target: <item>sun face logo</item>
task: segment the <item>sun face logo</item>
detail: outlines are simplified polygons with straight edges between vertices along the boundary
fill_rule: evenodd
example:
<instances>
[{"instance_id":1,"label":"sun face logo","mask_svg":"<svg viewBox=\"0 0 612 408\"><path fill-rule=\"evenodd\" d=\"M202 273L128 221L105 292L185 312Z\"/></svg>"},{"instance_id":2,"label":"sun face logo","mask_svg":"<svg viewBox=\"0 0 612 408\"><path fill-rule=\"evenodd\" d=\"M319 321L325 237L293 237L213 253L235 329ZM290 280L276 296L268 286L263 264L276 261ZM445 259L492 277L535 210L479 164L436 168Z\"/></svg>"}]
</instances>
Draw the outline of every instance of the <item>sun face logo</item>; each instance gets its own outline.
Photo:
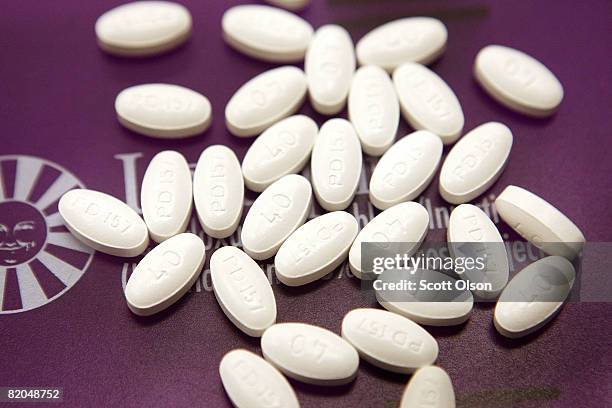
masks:
<instances>
[{"instance_id":1,"label":"sun face logo","mask_svg":"<svg viewBox=\"0 0 612 408\"><path fill-rule=\"evenodd\" d=\"M14 156L0 156L0 314L18 313L42 306L58 298L69 290L81 277L91 262L95 251L76 240L67 230L57 209L59 198L67 191L74 188L84 188L83 183L69 171L47 160L31 156L16 155Z\"/></svg>"},{"instance_id":2,"label":"sun face logo","mask_svg":"<svg viewBox=\"0 0 612 408\"><path fill-rule=\"evenodd\" d=\"M35 256L45 242L46 236L46 224L42 214L29 205L25 203L17 201L8 201L0 203L0 266L9 267L27 262Z\"/></svg>"}]
</instances>

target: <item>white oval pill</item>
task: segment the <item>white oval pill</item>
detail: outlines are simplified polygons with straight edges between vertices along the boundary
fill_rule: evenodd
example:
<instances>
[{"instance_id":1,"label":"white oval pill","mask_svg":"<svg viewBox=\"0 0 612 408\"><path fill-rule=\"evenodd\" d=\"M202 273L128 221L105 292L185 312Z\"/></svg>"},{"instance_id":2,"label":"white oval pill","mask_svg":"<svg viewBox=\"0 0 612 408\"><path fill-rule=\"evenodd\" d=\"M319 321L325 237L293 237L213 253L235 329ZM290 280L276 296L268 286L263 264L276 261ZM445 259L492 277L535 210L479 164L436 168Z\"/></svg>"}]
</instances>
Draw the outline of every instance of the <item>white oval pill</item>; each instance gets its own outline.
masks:
<instances>
[{"instance_id":1,"label":"white oval pill","mask_svg":"<svg viewBox=\"0 0 612 408\"><path fill-rule=\"evenodd\" d=\"M389 371L401 373L411 373L417 368L430 365L438 358L438 345L435 339L426 331L418 325L405 317L383 310L362 308L353 310L346 314L342 322L342 337L355 347L363 359L376 366Z\"/></svg>"},{"instance_id":2,"label":"white oval pill","mask_svg":"<svg viewBox=\"0 0 612 408\"><path fill-rule=\"evenodd\" d=\"M185 231L191 215L192 207L192 177L188 163L182 155L175 151L162 151L154 156L146 170L143 180L141 192L141 205L144 219L152 239L158 243Z\"/></svg>"},{"instance_id":3,"label":"white oval pill","mask_svg":"<svg viewBox=\"0 0 612 408\"><path fill-rule=\"evenodd\" d=\"M313 35L313 28L307 21L292 13L278 8L261 5L242 5L232 7L225 12L222 19L223 36L226 42L235 49L251 57L272 62L297 62L302 60Z\"/></svg>"},{"instance_id":4,"label":"white oval pill","mask_svg":"<svg viewBox=\"0 0 612 408\"><path fill-rule=\"evenodd\" d=\"M255 200L246 216L242 227L241 238L244 250L248 255L257 260L266 259L276 254L281 245L295 229L304 223L310 210L312 198L311 186L307 179L299 175L287 175L272 184Z\"/></svg>"},{"instance_id":5,"label":"white oval pill","mask_svg":"<svg viewBox=\"0 0 612 408\"><path fill-rule=\"evenodd\" d=\"M505 168L513 142L513 135L508 127L498 122L489 122L475 128L468 133L451 149L443 163L440 174L439 189L441 196L450 203L459 204L468 202L481 195L493 185Z\"/></svg>"},{"instance_id":6,"label":"white oval pill","mask_svg":"<svg viewBox=\"0 0 612 408\"><path fill-rule=\"evenodd\" d=\"M348 207L355 195L361 174L362 164L362 155L360 143L352 124L344 119L336 118L325 122L321 128L313 148L311 162L311 178L314 192L319 203L325 210L331 211L342 210Z\"/></svg>"},{"instance_id":7,"label":"white oval pill","mask_svg":"<svg viewBox=\"0 0 612 408\"><path fill-rule=\"evenodd\" d=\"M299 408L299 402L291 386L282 374L268 362L252 352L242 349L236 349L225 354L220 363L219 368L220 377L224 388L234 406L238 407L265 408L273 407L294 408Z\"/></svg>"},{"instance_id":8,"label":"white oval pill","mask_svg":"<svg viewBox=\"0 0 612 408\"><path fill-rule=\"evenodd\" d=\"M463 324L469 317L473 307L473 295L469 290L456 286L456 279L437 271L424 269L408 270L388 269L383 272L374 286L376 297L379 304L389 311L402 315L419 324L435 326L447 326ZM446 284L451 288L438 291L422 289L422 284ZM413 282L416 290L398 290L389 285L403 284L406 282Z\"/></svg>"},{"instance_id":9,"label":"white oval pill","mask_svg":"<svg viewBox=\"0 0 612 408\"><path fill-rule=\"evenodd\" d=\"M265 130L253 143L246 153L242 165L242 170L246 186L253 191L261 192L275 181L286 175L300 172L310 157L311 152L317 136L318 126L311 118L303 115L295 115L282 120Z\"/></svg>"},{"instance_id":10,"label":"white oval pill","mask_svg":"<svg viewBox=\"0 0 612 408\"><path fill-rule=\"evenodd\" d=\"M410 247L406 253L409 256L416 251L427 234L429 226L429 215L427 211L421 204L414 202L405 202L396 205L385 210L372 219L358 234L349 251L349 265L352 272L355 276L361 279L373 279L374 277L370 271L363 271L361 263L362 258L361 247L361 242L370 242L384 250L385 244L391 242L405 242Z\"/></svg>"},{"instance_id":11,"label":"white oval pill","mask_svg":"<svg viewBox=\"0 0 612 408\"><path fill-rule=\"evenodd\" d=\"M336 269L346 258L349 249L359 230L357 220L347 212L341 211L336 211L314 218L297 229L281 246L275 258L274 262L278 279L283 283L290 286L300 286L314 281L321 278Z\"/></svg>"},{"instance_id":12,"label":"white oval pill","mask_svg":"<svg viewBox=\"0 0 612 408\"><path fill-rule=\"evenodd\" d=\"M230 246L226 246L216 250L210 258L210 267L213 289L218 302L226 316L241 330L249 336L260 337L269 326L275 323L277 312L275 297L267 277L258 264L240 249Z\"/></svg>"},{"instance_id":13,"label":"white oval pill","mask_svg":"<svg viewBox=\"0 0 612 408\"><path fill-rule=\"evenodd\" d=\"M144 222L136 212L123 202L107 194L91 190L81 189L69 190L62 196L58 204L59 212L70 232L83 243L99 251L115 256L132 257L139 255L146 249L149 243L149 233Z\"/></svg>"},{"instance_id":14,"label":"white oval pill","mask_svg":"<svg viewBox=\"0 0 612 408\"><path fill-rule=\"evenodd\" d=\"M345 106L355 66L355 59L353 43L349 34L345 29L337 25L326 25L318 28L306 53L304 66L308 82L309 95L311 103L317 112L328 115L332 115L341 111Z\"/></svg>"},{"instance_id":15,"label":"white oval pill","mask_svg":"<svg viewBox=\"0 0 612 408\"><path fill-rule=\"evenodd\" d=\"M434 176L439 164L442 154L443 146L439 137L427 131L417 131L404 137L398 141L388 150L384 154L376 165L370 180L369 194L370 200L374 206L383 210L399 203L415 199L427 188Z\"/></svg>"},{"instance_id":16,"label":"white oval pill","mask_svg":"<svg viewBox=\"0 0 612 408\"><path fill-rule=\"evenodd\" d=\"M301 323L280 323L272 326L264 332L261 341L262 353L265 359L275 366L287 376L306 383L331 386L345 384L353 380L356 376L359 363L359 357L357 351L345 340L331 331L319 327Z\"/></svg>"},{"instance_id":17,"label":"white oval pill","mask_svg":"<svg viewBox=\"0 0 612 408\"><path fill-rule=\"evenodd\" d=\"M277 7L281 7L289 10L296 11L301 10L309 4L310 0L265 0L270 4Z\"/></svg>"},{"instance_id":18,"label":"white oval pill","mask_svg":"<svg viewBox=\"0 0 612 408\"><path fill-rule=\"evenodd\" d=\"M486 268L481 271L474 269L467 269L458 276L468 281L478 283L485 283L491 285L491 289L473 290L473 294L486 299L495 298L503 289L507 283L509 274L509 264L504 241L492 220L479 208L470 204L461 204L451 212L447 233L448 249L453 258L463 258L486 255Z\"/></svg>"},{"instance_id":19,"label":"white oval pill","mask_svg":"<svg viewBox=\"0 0 612 408\"><path fill-rule=\"evenodd\" d=\"M400 408L426 407L431 408L455 408L455 396L453 386L450 378L446 372L441 368L436 366L429 366L418 369L411 378L402 396L400 403Z\"/></svg>"},{"instance_id":20,"label":"white oval pill","mask_svg":"<svg viewBox=\"0 0 612 408\"><path fill-rule=\"evenodd\" d=\"M296 112L302 104L305 98L307 87L306 78L303 71L290 65L269 70L256 76L243 85L232 97L226 106L225 113L226 123L230 132L236 136L245 137L257 135L274 123Z\"/></svg>"},{"instance_id":21,"label":"white oval pill","mask_svg":"<svg viewBox=\"0 0 612 408\"><path fill-rule=\"evenodd\" d=\"M244 201L244 184L240 164L234 152L225 146L221 145L208 146L201 154L195 168L193 184L195 206L200 223L205 233L214 238L226 238L235 232L241 217Z\"/></svg>"},{"instance_id":22,"label":"white oval pill","mask_svg":"<svg viewBox=\"0 0 612 408\"><path fill-rule=\"evenodd\" d=\"M519 338L536 331L545 325L556 316L571 290L575 279L575 270L571 263L565 258L558 256L549 256L529 265L519 272L508 284L502 293L496 306L494 316L494 324L499 333L510 338Z\"/></svg>"},{"instance_id":23,"label":"white oval pill","mask_svg":"<svg viewBox=\"0 0 612 408\"><path fill-rule=\"evenodd\" d=\"M496 209L503 220L524 238L548 254L563 256L571 260L581 252L585 243L585 237L577 226L566 216L548 202L536 195L522 188L510 185L495 200Z\"/></svg>"},{"instance_id":24,"label":"white oval pill","mask_svg":"<svg viewBox=\"0 0 612 408\"><path fill-rule=\"evenodd\" d=\"M503 105L518 112L537 117L549 116L555 112L562 100L564 95L563 87L557 78L549 69L536 59L518 50L498 45L490 45L483 48L478 54L475 61L474 72L476 79L488 94Z\"/></svg>"},{"instance_id":25,"label":"white oval pill","mask_svg":"<svg viewBox=\"0 0 612 408\"><path fill-rule=\"evenodd\" d=\"M154 314L170 306L182 297L192 286L200 273L205 261L205 247L203 241L196 235L189 233L182 233L166 240L151 250L138 264L126 284L125 295L130 310L136 315L146 316Z\"/></svg>"},{"instance_id":26,"label":"white oval pill","mask_svg":"<svg viewBox=\"0 0 612 408\"><path fill-rule=\"evenodd\" d=\"M409 17L390 22L376 28L368 33L358 42L356 48L357 58L361 66L370 64L379 66L390 72L404 62L415 62L423 64L429 64L439 57L444 51L447 39L447 29L441 21L428 17Z\"/></svg>"},{"instance_id":27,"label":"white oval pill","mask_svg":"<svg viewBox=\"0 0 612 408\"><path fill-rule=\"evenodd\" d=\"M445 145L454 143L460 136L464 123L464 115L460 104L455 94L442 78L426 67L417 63L404 63L393 72L393 81L398 95L402 113L405 119L413 128L418 130L423 129L428 130L440 137Z\"/></svg>"},{"instance_id":28,"label":"white oval pill","mask_svg":"<svg viewBox=\"0 0 612 408\"><path fill-rule=\"evenodd\" d=\"M351 84L348 101L348 111L349 119L353 124L361 142L363 151L367 154L374 156L380 156L390 147L395 138L399 123L399 104L393 84L388 75L381 68L374 66L363 66L356 71Z\"/></svg>"},{"instance_id":29,"label":"white oval pill","mask_svg":"<svg viewBox=\"0 0 612 408\"><path fill-rule=\"evenodd\" d=\"M121 5L106 12L97 19L95 26L95 30L99 46L104 50L112 54L124 56L145 56L159 54L177 47L187 40L190 34L192 25L192 19L188 10L183 6L177 3L162 1L139 1Z\"/></svg>"},{"instance_id":30,"label":"white oval pill","mask_svg":"<svg viewBox=\"0 0 612 408\"><path fill-rule=\"evenodd\" d=\"M203 132L209 127L212 119L211 105L208 99L199 93L181 86L166 84L144 84L126 88L117 95L115 102L115 108L118 120L125 127L139 134L159 138L180 138L193 136Z\"/></svg>"}]
</instances>

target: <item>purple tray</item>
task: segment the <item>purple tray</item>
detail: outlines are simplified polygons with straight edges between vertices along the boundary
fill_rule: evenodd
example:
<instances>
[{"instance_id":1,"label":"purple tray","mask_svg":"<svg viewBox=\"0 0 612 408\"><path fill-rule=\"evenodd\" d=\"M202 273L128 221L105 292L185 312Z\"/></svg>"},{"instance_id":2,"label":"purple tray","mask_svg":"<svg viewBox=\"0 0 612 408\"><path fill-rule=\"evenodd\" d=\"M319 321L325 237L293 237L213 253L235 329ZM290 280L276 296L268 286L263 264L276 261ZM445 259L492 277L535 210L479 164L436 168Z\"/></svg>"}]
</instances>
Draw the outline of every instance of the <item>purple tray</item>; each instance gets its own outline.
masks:
<instances>
[{"instance_id":1,"label":"purple tray","mask_svg":"<svg viewBox=\"0 0 612 408\"><path fill-rule=\"evenodd\" d=\"M151 318L137 318L127 309L121 288L137 259L125 260L89 251L68 235L57 213L57 200L64 190L80 185L113 194L137 208L140 182L151 156L163 149L178 149L193 164L206 146L217 143L230 145L241 159L252 140L232 137L224 127L223 108L234 91L249 78L274 65L246 58L228 47L221 38L220 20L230 1L184 1L194 17L194 35L183 48L161 57L133 60L110 57L97 48L93 28L97 16L121 2L68 0L57 2L27 0L3 2L0 17L0 187L0 223L12 230L20 221L32 221L41 228L20 231L30 245L0 259L1 308L0 321L0 386L62 387L65 406L117 406L230 407L219 378L218 364L223 354L240 346L259 353L259 341L242 334L229 322L216 303L207 270L189 294L171 308ZM485 0L428 1L316 0L300 14L316 27L328 22L344 25L356 40L377 24L402 16L429 15L441 18L449 29L448 51L431 67L447 81L462 102L468 130L486 121L497 120L510 126L516 138L507 169L486 195L476 200L487 206L508 183L523 186L555 204L581 228L590 242L612 242L611 125L610 115L612 58L610 23L612 3L606 0L583 2L559 1L516 2ZM428 328L440 344L439 363L452 377L459 407L612 407L611 303L582 302L567 304L562 312L545 330L515 342L499 336L492 325L492 305L477 305L467 324L451 328ZM506 44L532 54L553 70L565 87L565 100L554 117L537 121L511 112L491 100L472 79L472 63L479 48L492 43ZM187 86L209 96L215 117L211 129L198 137L180 141L153 140L127 131L116 122L113 104L116 94L125 87L145 82L167 82ZM273 283L281 322L296 321L314 323L339 333L342 316L352 308L377 305L361 293L358 280L347 276L345 265L330 278L296 289ZM347 386L322 388L291 381L303 407L396 407L409 376L389 374L362 361L357 380ZM445 239L445 217L451 208L440 199L434 181L421 199L431 212L434 221L429 239ZM351 210L363 222L371 216L365 181ZM308 102L301 110L321 123L326 119L314 113ZM517 238L502 222L496 220L507 239ZM399 136L411 131L402 119ZM368 158L365 163L367 177L374 163ZM221 243L207 239L210 251ZM192 220L193 231L200 233L200 227ZM273 273L270 265L261 264L267 273ZM597 288L597 280L584 284ZM236 235L224 243L236 243Z\"/></svg>"}]
</instances>

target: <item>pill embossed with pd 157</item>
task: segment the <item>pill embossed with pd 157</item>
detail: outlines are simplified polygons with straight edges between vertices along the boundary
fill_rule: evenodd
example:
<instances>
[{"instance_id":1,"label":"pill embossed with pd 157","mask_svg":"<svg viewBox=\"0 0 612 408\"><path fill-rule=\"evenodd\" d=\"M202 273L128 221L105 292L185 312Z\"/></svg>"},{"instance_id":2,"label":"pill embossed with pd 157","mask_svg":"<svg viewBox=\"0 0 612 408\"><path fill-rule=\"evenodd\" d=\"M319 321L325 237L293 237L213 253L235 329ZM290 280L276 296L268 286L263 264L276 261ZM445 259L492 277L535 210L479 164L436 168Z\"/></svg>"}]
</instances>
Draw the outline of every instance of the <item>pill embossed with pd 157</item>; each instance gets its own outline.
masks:
<instances>
[{"instance_id":1,"label":"pill embossed with pd 157","mask_svg":"<svg viewBox=\"0 0 612 408\"><path fill-rule=\"evenodd\" d=\"M68 230L78 239L85 244L99 251L115 256L132 257L139 255L146 249L149 243L149 234L146 224L138 214L126 204L116 198L104 193L85 189L77 189L69 191L62 196L58 204L58 208Z\"/></svg>"}]
</instances>

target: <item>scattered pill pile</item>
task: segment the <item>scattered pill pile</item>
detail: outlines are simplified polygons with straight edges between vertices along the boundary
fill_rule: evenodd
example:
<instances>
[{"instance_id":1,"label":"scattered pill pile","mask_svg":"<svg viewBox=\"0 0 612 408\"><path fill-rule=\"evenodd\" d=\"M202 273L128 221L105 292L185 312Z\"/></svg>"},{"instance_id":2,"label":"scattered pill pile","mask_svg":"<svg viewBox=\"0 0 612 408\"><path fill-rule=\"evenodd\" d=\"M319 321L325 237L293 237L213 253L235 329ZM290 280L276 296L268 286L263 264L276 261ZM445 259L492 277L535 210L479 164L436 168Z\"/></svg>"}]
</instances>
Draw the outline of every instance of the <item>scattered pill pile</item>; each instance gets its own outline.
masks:
<instances>
[{"instance_id":1,"label":"scattered pill pile","mask_svg":"<svg viewBox=\"0 0 612 408\"><path fill-rule=\"evenodd\" d=\"M402 18L372 30L354 46L348 31L334 24L316 29L292 12L271 6L243 5L227 9L220 24L226 44L249 57L277 63L304 63L304 69L283 65L255 76L236 91L225 107L226 128L236 137L256 137L241 163L232 150L222 145L208 146L201 154L192 179L186 159L176 151L162 151L152 159L145 173L141 194L143 218L121 201L104 193L84 189L68 191L59 201L59 211L72 235L100 252L122 257L139 256L149 245L149 237L158 244L137 265L124 290L128 307L134 314L148 316L169 307L188 291L200 273L207 255L201 238L185 231L194 206L205 234L215 238L228 237L238 229L244 203L244 188L261 193L247 212L241 231L242 250L228 245L215 251L209 260L215 298L230 321L248 336L261 337L262 358L246 350L232 350L221 359L219 370L223 386L237 407L300 406L285 376L307 383L330 386L348 383L356 377L360 358L387 371L413 374L399 405L403 406L455 407L455 396L449 375L434 364L438 356L438 343L421 325L457 325L469 318L474 299L471 291L463 291L463 302L394 302L377 293L378 302L387 310L367 308L351 310L342 321L341 336L323 328L301 323L276 323L277 311L273 288L255 260L274 258L277 277L286 286L301 286L321 278L347 260L356 278L372 279L362 265L362 242L413 242L408 252L415 253L428 232L429 213L414 200L428 187L441 165L443 146L455 143L440 167L439 188L443 200L458 205L451 213L447 238L451 255L456 242L504 243L496 227L483 211L469 202L484 193L501 175L510 155L514 135L506 125L489 121L463 135L464 115L458 98L442 78L425 66L444 54L448 33L442 21L427 17ZM558 300L567 298L576 274L570 261L580 253L586 238L566 216L534 193L509 185L495 201L499 214L517 233L550 255L528 266L508 282L508 261L503 245L498 249L496 270L479 277L458 277L489 282L492 290L474 291L475 296L498 300L493 323L502 335L512 338L524 336L547 324L564 302L538 302L538 287L529 308L511 298L524 282L554 269L562 273L568 285L556 287ZM99 45L105 52L129 57L159 54L180 46L191 34L192 18L186 7L166 1L145 1L121 5L102 15L94 26ZM517 50L492 44L479 51L474 64L475 79L493 99L515 111L534 117L553 114L563 98L563 87L541 62ZM143 84L119 92L114 105L120 124L145 136L173 139L192 136L207 131L213 114L210 101L200 93L172 84ZM381 212L360 231L356 219L345 210L353 200L361 171L363 154L381 157L371 177L369 199ZM331 117L347 107L349 120L332 117L319 128L310 117L295 114L308 97L315 110ZM308 0L268 0L274 5L295 11L307 5ZM400 115L413 127L416 131L395 141ZM314 198L328 213L306 222ZM298 174L311 161L311 181Z\"/></svg>"}]
</instances>

